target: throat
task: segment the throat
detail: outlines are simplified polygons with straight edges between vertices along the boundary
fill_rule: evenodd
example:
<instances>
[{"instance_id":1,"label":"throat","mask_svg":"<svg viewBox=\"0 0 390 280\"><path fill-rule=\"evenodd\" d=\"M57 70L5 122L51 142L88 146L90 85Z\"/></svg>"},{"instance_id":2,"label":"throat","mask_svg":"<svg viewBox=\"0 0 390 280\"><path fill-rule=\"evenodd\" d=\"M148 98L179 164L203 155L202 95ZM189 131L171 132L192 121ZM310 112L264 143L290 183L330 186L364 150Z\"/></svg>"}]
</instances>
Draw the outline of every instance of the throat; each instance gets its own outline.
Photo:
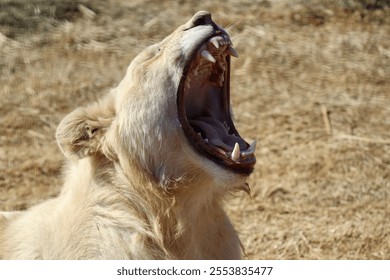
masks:
<instances>
[{"instance_id":1,"label":"throat","mask_svg":"<svg viewBox=\"0 0 390 280\"><path fill-rule=\"evenodd\" d=\"M214 187L195 187L199 190L190 192L184 193L177 198L177 202L172 210L174 211L173 215L175 216L175 231L174 240L171 240L170 251L181 252L180 258L185 259L195 259L214 258L217 256L205 256L216 252L208 252L210 246L209 241L213 239L217 239L218 234L217 232L221 227L217 224L226 218L221 206L220 199L216 195L212 195L210 190Z\"/></svg>"}]
</instances>

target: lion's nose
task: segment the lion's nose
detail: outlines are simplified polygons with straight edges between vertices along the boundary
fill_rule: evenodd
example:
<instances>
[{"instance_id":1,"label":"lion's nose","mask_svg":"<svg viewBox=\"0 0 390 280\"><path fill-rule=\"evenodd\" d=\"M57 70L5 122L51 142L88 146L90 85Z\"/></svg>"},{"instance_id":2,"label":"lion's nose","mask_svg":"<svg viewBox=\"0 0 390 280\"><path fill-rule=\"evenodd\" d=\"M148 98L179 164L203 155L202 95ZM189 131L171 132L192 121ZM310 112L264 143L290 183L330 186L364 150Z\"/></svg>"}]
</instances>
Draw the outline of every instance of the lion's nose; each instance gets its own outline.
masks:
<instances>
[{"instance_id":1,"label":"lion's nose","mask_svg":"<svg viewBox=\"0 0 390 280\"><path fill-rule=\"evenodd\" d=\"M186 24L186 29L188 29L192 28L196 26L205 25L212 25L216 24L212 21L211 15L209 12L205 11L199 11L201 12L197 12Z\"/></svg>"},{"instance_id":2,"label":"lion's nose","mask_svg":"<svg viewBox=\"0 0 390 280\"><path fill-rule=\"evenodd\" d=\"M212 22L211 15L209 12L205 11L201 11L197 13L196 13L191 20L193 24L193 26L206 25L211 24Z\"/></svg>"}]
</instances>

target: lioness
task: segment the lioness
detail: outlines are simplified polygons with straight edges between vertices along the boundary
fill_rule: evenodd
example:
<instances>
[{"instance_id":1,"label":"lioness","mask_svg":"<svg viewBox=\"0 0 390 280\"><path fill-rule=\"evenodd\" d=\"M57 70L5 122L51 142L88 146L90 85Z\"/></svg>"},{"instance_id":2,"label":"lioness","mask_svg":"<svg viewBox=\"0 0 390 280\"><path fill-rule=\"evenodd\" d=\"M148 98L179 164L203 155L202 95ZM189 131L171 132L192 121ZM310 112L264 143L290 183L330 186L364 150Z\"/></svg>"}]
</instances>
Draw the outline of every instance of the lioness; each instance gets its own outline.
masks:
<instances>
[{"instance_id":1,"label":"lioness","mask_svg":"<svg viewBox=\"0 0 390 280\"><path fill-rule=\"evenodd\" d=\"M0 258L5 259L240 259L241 248L239 239L221 206L222 200L231 192L238 189L249 191L246 179L253 170L256 161L254 154L256 142L249 144L239 135L232 120L229 96L230 56L238 56L226 31L213 22L210 13L202 11L198 13L161 42L147 48L132 61L122 82L103 99L90 106L77 109L64 118L57 129L56 137L61 150L69 160L65 183L60 195L27 211L0 214Z\"/></svg>"}]
</instances>

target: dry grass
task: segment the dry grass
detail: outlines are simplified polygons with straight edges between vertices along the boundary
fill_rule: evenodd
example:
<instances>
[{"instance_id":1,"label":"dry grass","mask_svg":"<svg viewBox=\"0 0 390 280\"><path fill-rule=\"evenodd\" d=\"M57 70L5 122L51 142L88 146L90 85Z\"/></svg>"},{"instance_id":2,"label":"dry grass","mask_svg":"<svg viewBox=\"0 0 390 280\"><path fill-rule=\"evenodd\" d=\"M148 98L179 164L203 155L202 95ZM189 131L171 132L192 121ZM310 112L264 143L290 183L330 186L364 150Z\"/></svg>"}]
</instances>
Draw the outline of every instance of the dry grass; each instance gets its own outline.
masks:
<instances>
[{"instance_id":1,"label":"dry grass","mask_svg":"<svg viewBox=\"0 0 390 280\"><path fill-rule=\"evenodd\" d=\"M0 16L0 82L0 210L24 209L58 193L61 183L62 156L56 145L54 135L57 124L70 110L95 100L120 81L130 60L146 46L161 39L198 10L210 10L216 21L228 27L241 58L233 61L232 84L232 100L238 128L247 139L258 139L258 166L250 180L252 198L241 196L229 202L227 208L246 248L248 259L390 259L390 14L387 1L301 1L296 5L284 0L266 1L181 2L161 1L86 1L71 1L72 9L56 6L53 1L30 1L28 6L20 4L14 12L35 16L37 23L29 29L13 24L11 13ZM57 13L32 14L30 9L38 6L43 12L48 2ZM4 12L11 1L1 0L0 5ZM67 1L58 1L62 6Z\"/></svg>"}]
</instances>

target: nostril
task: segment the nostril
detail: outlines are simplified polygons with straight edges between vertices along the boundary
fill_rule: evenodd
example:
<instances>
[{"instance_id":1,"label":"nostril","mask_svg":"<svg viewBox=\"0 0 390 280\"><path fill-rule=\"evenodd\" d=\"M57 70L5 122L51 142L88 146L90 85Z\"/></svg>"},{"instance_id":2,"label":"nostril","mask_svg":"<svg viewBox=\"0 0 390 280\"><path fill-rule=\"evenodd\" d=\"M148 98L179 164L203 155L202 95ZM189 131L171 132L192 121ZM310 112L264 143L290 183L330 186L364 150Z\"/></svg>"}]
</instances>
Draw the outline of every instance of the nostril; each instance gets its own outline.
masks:
<instances>
[{"instance_id":1,"label":"nostril","mask_svg":"<svg viewBox=\"0 0 390 280\"><path fill-rule=\"evenodd\" d=\"M205 25L206 23L206 22L205 18L201 17L203 18L197 18L193 23L194 27L195 26Z\"/></svg>"},{"instance_id":2,"label":"nostril","mask_svg":"<svg viewBox=\"0 0 390 280\"><path fill-rule=\"evenodd\" d=\"M193 17L193 26L197 26L210 24L212 23L211 14L208 12L203 11L198 13Z\"/></svg>"}]
</instances>

